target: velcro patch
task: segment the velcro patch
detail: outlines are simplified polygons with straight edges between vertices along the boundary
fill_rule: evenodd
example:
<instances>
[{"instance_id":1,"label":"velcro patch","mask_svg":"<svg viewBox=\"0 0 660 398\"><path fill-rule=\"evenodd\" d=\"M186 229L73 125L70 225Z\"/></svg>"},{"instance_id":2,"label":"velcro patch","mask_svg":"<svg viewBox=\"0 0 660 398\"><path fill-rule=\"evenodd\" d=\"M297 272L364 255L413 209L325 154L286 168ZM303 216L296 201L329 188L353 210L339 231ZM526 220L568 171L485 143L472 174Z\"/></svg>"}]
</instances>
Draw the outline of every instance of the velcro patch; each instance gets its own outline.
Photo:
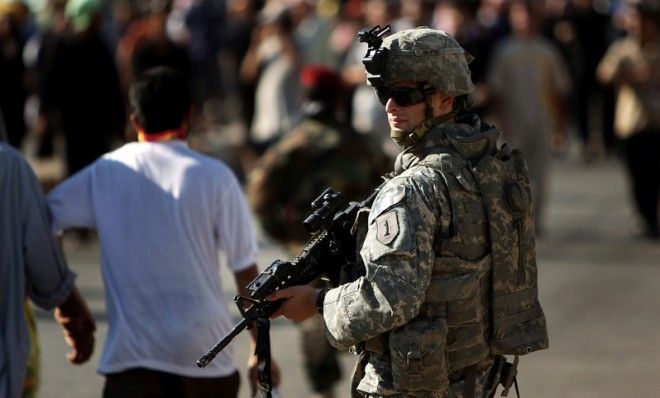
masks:
<instances>
[{"instance_id":1,"label":"velcro patch","mask_svg":"<svg viewBox=\"0 0 660 398\"><path fill-rule=\"evenodd\" d=\"M385 245L389 244L396 238L400 230L396 210L392 210L377 217L375 220L377 231L376 237L379 242Z\"/></svg>"},{"instance_id":2,"label":"velcro patch","mask_svg":"<svg viewBox=\"0 0 660 398\"><path fill-rule=\"evenodd\" d=\"M405 190L405 186L398 185L387 189L376 201L371 211L372 217L379 216L383 212L404 199L406 193Z\"/></svg>"}]
</instances>

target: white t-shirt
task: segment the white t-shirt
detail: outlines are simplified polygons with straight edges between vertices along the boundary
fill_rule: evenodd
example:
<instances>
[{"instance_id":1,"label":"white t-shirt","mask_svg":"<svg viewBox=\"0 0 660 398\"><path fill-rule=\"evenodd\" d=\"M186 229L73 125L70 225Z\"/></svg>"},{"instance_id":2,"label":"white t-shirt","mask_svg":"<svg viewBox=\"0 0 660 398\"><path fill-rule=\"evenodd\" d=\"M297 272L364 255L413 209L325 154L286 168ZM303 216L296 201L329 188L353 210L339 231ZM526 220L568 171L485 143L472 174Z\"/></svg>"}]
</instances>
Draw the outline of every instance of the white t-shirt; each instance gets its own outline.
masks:
<instances>
[{"instance_id":1,"label":"white t-shirt","mask_svg":"<svg viewBox=\"0 0 660 398\"><path fill-rule=\"evenodd\" d=\"M216 377L231 374L235 369L232 358L231 346L221 352L206 368L200 369L195 364L199 357L231 329L233 322L224 299L219 273L219 251L224 252L229 266L233 272L244 270L254 263L257 247L253 225L241 188L231 170L221 162L191 150L184 141L130 143L105 155L55 188L47 197L52 216L52 228L57 233L72 226L97 229L101 245L101 267L106 293L106 306L109 328L98 370L102 374L114 373L131 368L142 367L193 377Z\"/></svg>"}]
</instances>

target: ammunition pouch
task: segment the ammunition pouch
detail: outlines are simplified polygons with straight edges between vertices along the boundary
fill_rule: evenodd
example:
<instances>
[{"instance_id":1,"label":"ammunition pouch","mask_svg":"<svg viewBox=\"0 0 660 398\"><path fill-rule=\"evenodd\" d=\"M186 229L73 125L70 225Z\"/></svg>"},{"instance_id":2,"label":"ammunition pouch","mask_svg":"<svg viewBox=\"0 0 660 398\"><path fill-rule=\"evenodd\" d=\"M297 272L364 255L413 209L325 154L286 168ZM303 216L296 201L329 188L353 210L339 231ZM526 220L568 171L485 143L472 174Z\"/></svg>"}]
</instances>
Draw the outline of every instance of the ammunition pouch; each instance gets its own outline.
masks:
<instances>
[{"instance_id":1,"label":"ammunition pouch","mask_svg":"<svg viewBox=\"0 0 660 398\"><path fill-rule=\"evenodd\" d=\"M427 318L417 317L410 322L390 332L388 344L391 360L393 385L395 389L402 392L411 391L442 391L448 387L448 366L446 352L448 330L446 321L441 318Z\"/></svg>"}]
</instances>

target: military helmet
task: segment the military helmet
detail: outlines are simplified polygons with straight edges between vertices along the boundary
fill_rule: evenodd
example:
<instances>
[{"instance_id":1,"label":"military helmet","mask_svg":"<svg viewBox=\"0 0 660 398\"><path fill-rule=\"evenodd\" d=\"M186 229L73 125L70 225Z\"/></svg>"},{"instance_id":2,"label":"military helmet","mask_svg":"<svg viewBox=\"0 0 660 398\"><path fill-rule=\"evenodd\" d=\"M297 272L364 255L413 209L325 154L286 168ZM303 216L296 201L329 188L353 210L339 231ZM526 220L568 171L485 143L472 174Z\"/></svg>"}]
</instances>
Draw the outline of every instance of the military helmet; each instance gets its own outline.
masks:
<instances>
[{"instance_id":1,"label":"military helmet","mask_svg":"<svg viewBox=\"0 0 660 398\"><path fill-rule=\"evenodd\" d=\"M470 93L474 89L468 64L474 58L464 50L453 37L443 31L423 27L419 27L398 32L383 39L382 48L386 49L387 54L381 73L382 82L387 85L394 82L407 80L418 81L422 80L428 82L443 94L455 97Z\"/></svg>"}]
</instances>

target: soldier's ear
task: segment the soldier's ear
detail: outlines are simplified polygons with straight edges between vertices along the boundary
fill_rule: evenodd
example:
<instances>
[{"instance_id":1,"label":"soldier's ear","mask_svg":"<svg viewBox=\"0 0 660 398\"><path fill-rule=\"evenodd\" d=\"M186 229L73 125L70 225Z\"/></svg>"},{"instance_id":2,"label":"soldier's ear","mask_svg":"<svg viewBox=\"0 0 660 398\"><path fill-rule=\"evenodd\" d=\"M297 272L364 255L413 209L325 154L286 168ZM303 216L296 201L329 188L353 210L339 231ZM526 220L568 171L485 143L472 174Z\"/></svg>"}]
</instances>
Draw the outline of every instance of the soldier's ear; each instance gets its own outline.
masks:
<instances>
[{"instance_id":1,"label":"soldier's ear","mask_svg":"<svg viewBox=\"0 0 660 398\"><path fill-rule=\"evenodd\" d=\"M443 94L442 99L443 104L444 104L450 108L453 108L455 97L449 96L444 96Z\"/></svg>"},{"instance_id":2,"label":"soldier's ear","mask_svg":"<svg viewBox=\"0 0 660 398\"><path fill-rule=\"evenodd\" d=\"M435 93L432 97L432 102L435 115L441 115L449 112L453 110L454 104L454 97L446 96L441 93Z\"/></svg>"}]
</instances>

